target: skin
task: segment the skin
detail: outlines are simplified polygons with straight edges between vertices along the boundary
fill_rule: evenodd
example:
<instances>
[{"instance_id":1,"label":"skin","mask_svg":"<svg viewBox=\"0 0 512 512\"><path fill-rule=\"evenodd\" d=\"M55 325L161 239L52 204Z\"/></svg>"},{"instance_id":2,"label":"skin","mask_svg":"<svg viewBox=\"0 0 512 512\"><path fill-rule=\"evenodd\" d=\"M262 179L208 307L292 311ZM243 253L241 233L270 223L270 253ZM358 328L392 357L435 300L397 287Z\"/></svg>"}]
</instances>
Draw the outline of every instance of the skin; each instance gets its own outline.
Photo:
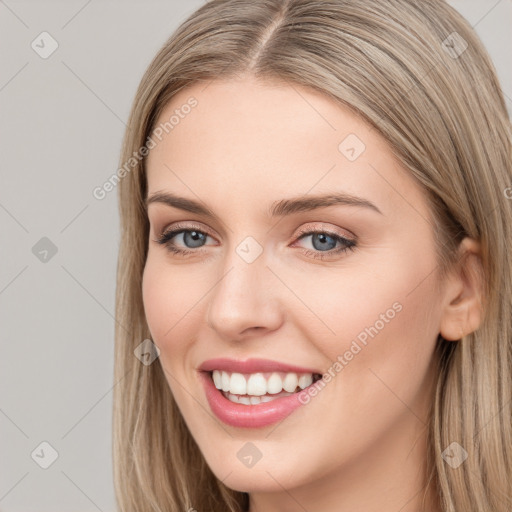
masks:
<instances>
[{"instance_id":1,"label":"skin","mask_svg":"<svg viewBox=\"0 0 512 512\"><path fill-rule=\"evenodd\" d=\"M468 238L461 244L462 266L443 282L438 282L435 242L425 194L400 165L384 139L353 112L317 92L294 85L262 83L248 76L233 80L196 84L177 93L157 121L164 122L193 95L199 104L152 149L147 160L148 193L169 192L204 203L218 216L216 220L154 202L147 207L150 224L149 250L143 278L143 297L147 320L166 378L186 423L214 474L230 488L250 493L250 512L316 511L419 512L425 486L426 431L435 375L433 352L438 334L451 341L476 329L480 322L478 282L462 270L478 263L479 245ZM213 357L266 358L327 371L363 330L374 325L397 302L400 309L313 399L276 425L255 429L234 428L219 422L210 409L196 370L202 362ZM332 193L344 191L374 202L383 215L364 207L337 205L272 219L266 215L272 201L304 195ZM199 249L181 234L174 237L174 245L197 253L177 256L154 240L178 222L209 234ZM332 238L326 246L313 245L313 236L298 237L300 227L358 240L355 250L334 254ZM352 163L337 147L348 134L355 134L367 147ZM257 240L264 252L249 265L235 250L248 235ZM236 453L250 440L263 455L251 469L242 464ZM305 254L307 250L327 256L324 261ZM441 510L434 500L428 511Z\"/></svg>"}]
</instances>

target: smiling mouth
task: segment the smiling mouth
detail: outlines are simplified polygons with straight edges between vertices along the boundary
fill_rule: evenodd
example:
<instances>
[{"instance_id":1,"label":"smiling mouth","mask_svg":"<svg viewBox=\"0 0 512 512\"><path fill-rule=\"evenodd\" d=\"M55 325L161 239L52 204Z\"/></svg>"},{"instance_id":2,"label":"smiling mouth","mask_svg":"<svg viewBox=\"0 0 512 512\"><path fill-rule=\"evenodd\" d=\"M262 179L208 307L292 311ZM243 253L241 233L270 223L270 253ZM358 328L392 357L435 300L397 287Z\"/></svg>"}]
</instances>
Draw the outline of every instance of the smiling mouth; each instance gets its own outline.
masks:
<instances>
[{"instance_id":1,"label":"smiling mouth","mask_svg":"<svg viewBox=\"0 0 512 512\"><path fill-rule=\"evenodd\" d=\"M260 372L247 374L217 370L213 370L208 373L215 386L227 400L234 403L246 405L256 405L269 402L285 396L289 396L299 392L321 379L321 375L316 373L276 372Z\"/></svg>"}]
</instances>

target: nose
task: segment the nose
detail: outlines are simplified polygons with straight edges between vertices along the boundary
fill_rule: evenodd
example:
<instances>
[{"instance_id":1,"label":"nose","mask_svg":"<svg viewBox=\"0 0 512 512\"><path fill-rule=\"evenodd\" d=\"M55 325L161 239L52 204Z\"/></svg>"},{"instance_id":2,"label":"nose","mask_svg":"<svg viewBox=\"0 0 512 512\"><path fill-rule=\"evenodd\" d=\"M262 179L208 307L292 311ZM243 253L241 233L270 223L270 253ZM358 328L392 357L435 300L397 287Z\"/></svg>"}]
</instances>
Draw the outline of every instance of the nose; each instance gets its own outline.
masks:
<instances>
[{"instance_id":1,"label":"nose","mask_svg":"<svg viewBox=\"0 0 512 512\"><path fill-rule=\"evenodd\" d=\"M254 336L260 336L279 327L282 321L282 313L278 295L279 281L268 268L263 253L252 263L245 262L237 253L233 251L217 281L209 295L209 302L207 312L207 323L221 338L231 341Z\"/></svg>"}]
</instances>

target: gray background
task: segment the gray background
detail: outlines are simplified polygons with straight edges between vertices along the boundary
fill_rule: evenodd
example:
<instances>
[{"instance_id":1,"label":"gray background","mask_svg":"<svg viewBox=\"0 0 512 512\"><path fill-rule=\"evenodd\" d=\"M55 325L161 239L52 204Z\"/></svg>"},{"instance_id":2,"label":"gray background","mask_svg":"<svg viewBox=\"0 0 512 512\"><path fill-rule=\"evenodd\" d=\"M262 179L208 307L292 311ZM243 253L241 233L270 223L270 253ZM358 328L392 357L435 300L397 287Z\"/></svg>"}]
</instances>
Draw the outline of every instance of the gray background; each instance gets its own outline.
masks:
<instances>
[{"instance_id":1,"label":"gray background","mask_svg":"<svg viewBox=\"0 0 512 512\"><path fill-rule=\"evenodd\" d=\"M101 200L94 199L92 189L103 184L117 169L121 140L135 90L145 68L168 36L203 1L155 1L86 0L53 2L0 0L0 30L2 61L0 73L0 136L1 158L0 218L1 228L0 303L1 348L0 369L0 512L114 511L111 454L111 409L112 405L115 274L119 238L116 189ZM494 60L507 100L508 110L512 112L512 76L510 59L512 44L512 0L462 0L450 2L473 24ZM60 46L45 60L30 46L46 30ZM45 440L59 453L57 459L45 470L37 464L51 459ZM58 251L53 254L44 236Z\"/></svg>"}]
</instances>

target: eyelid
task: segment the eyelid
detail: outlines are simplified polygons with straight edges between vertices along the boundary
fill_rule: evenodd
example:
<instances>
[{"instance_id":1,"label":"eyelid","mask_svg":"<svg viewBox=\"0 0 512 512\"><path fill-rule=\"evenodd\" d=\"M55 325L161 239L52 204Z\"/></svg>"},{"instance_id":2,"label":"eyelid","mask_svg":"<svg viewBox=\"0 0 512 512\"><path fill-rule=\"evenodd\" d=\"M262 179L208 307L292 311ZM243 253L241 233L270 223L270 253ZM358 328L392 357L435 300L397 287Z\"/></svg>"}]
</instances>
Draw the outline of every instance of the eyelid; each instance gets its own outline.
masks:
<instances>
[{"instance_id":1,"label":"eyelid","mask_svg":"<svg viewBox=\"0 0 512 512\"><path fill-rule=\"evenodd\" d=\"M306 234L311 234L311 232L324 232L328 234L335 235L353 242L358 242L357 238L354 234L344 228L342 232L339 232L340 228L332 228L328 226L325 222L320 221L315 224L311 222L306 224L298 230L300 231L292 236L296 238L300 237Z\"/></svg>"},{"instance_id":2,"label":"eyelid","mask_svg":"<svg viewBox=\"0 0 512 512\"><path fill-rule=\"evenodd\" d=\"M181 222L177 222L169 225L163 228L158 235L158 237L165 236L169 232L178 230L182 229L183 230L195 230L203 232L214 239L215 237L210 230L199 223L196 223L192 221L192 223Z\"/></svg>"},{"instance_id":3,"label":"eyelid","mask_svg":"<svg viewBox=\"0 0 512 512\"><path fill-rule=\"evenodd\" d=\"M348 241L356 243L358 241L356 236L347 230L343 230L347 233L351 233L347 236L345 233L340 233L335 229L328 227L324 227L327 223L320 221L316 223L312 222L307 223L292 235L292 242L296 242L306 235L310 235L314 232L322 232L345 239ZM163 228L157 238L163 238L167 233L176 231L181 229L186 230L197 230L202 232L214 239L216 239L210 230L201 224L194 221L184 221L171 224Z\"/></svg>"}]
</instances>

